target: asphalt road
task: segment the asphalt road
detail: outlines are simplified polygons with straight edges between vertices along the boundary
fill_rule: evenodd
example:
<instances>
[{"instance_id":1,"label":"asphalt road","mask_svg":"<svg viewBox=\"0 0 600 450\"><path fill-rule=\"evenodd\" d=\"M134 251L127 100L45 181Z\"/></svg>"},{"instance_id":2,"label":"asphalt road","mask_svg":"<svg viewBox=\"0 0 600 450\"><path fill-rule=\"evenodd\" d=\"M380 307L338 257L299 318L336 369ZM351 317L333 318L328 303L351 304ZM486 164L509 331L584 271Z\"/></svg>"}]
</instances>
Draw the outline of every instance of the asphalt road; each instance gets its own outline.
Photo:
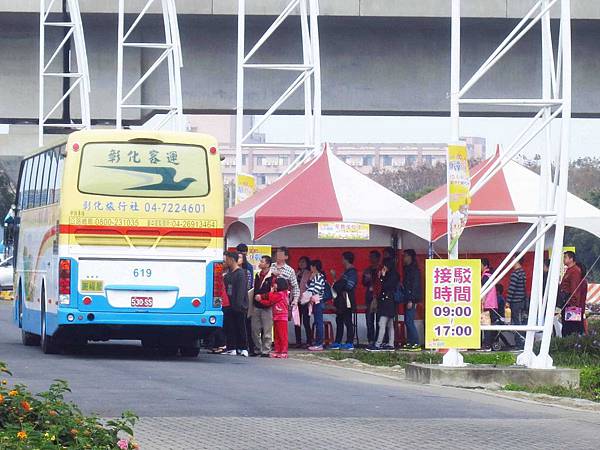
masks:
<instances>
[{"instance_id":1,"label":"asphalt road","mask_svg":"<svg viewBox=\"0 0 600 450\"><path fill-rule=\"evenodd\" d=\"M55 379L67 379L73 391L72 398L86 411L109 417L118 415L125 409L132 409L143 418L137 430L143 449L248 448L353 448L404 448L409 445L415 448L479 448L483 445L493 448L600 448L600 414L574 411L492 397L476 392L418 385L334 367L320 366L297 360L273 360L201 354L197 359L165 358L145 353L139 345L107 344L91 344L80 354L44 355L39 348L22 347L18 329L11 323L9 305L0 301L0 360L5 361L14 374L13 381L25 383L35 391L43 390Z\"/></svg>"}]
</instances>

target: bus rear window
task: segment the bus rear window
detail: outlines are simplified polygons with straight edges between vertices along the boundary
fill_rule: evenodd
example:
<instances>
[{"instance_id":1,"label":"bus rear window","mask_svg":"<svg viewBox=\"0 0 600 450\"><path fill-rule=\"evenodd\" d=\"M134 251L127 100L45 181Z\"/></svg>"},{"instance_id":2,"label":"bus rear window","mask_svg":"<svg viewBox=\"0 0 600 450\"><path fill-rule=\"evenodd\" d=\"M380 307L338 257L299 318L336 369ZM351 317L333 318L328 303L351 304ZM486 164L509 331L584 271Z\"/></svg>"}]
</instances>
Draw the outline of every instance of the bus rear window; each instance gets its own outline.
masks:
<instances>
[{"instance_id":1,"label":"bus rear window","mask_svg":"<svg viewBox=\"0 0 600 450\"><path fill-rule=\"evenodd\" d=\"M87 143L82 150L78 187L80 192L89 194L115 196L169 198L202 197L210 192L207 155L205 148L193 145L122 143Z\"/></svg>"}]
</instances>

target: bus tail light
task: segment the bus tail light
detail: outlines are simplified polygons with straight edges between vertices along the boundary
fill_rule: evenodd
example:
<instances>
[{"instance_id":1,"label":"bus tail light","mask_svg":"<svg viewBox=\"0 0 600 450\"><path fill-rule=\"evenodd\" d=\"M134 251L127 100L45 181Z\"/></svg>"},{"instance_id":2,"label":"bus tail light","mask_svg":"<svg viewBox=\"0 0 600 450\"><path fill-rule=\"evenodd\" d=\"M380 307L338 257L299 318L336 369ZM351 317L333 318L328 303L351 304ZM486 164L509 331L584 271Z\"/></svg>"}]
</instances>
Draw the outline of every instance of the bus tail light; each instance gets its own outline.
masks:
<instances>
[{"instance_id":1,"label":"bus tail light","mask_svg":"<svg viewBox=\"0 0 600 450\"><path fill-rule=\"evenodd\" d=\"M59 300L60 304L70 304L71 279L71 261L68 259L60 259L59 264Z\"/></svg>"},{"instance_id":2,"label":"bus tail light","mask_svg":"<svg viewBox=\"0 0 600 450\"><path fill-rule=\"evenodd\" d=\"M215 262L213 266L213 308L220 308L222 305L222 298L224 286L223 277L223 263L219 262Z\"/></svg>"}]
</instances>

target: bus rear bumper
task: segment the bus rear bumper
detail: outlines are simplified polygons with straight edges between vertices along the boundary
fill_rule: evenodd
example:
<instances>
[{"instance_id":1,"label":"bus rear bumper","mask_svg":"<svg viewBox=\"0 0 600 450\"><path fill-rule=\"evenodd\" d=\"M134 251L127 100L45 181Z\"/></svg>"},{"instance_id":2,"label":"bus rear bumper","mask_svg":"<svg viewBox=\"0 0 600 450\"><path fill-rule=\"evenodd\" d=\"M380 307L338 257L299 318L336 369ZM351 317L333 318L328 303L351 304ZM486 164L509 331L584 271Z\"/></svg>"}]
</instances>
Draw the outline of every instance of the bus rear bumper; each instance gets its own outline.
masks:
<instances>
[{"instance_id":1,"label":"bus rear bumper","mask_svg":"<svg viewBox=\"0 0 600 450\"><path fill-rule=\"evenodd\" d=\"M121 327L130 326L193 327L200 327L217 328L223 326L223 315L222 311L207 311L203 313L179 313L157 312L117 312L95 311L91 312L87 311L83 312L75 308L60 308L57 319L57 326L70 325L76 326L81 325L104 325Z\"/></svg>"}]
</instances>

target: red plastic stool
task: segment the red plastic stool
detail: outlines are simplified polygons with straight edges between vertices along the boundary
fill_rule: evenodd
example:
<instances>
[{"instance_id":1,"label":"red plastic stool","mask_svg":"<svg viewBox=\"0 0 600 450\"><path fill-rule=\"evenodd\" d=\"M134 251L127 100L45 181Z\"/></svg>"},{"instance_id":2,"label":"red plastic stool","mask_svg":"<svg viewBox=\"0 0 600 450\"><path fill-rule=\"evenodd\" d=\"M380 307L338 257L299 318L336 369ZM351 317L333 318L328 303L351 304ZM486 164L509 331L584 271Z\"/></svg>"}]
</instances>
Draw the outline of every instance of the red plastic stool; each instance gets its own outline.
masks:
<instances>
[{"instance_id":1,"label":"red plastic stool","mask_svg":"<svg viewBox=\"0 0 600 450\"><path fill-rule=\"evenodd\" d=\"M404 321L400 321L398 320L395 324L395 343L396 347L406 344L406 340L405 325Z\"/></svg>"},{"instance_id":2,"label":"red plastic stool","mask_svg":"<svg viewBox=\"0 0 600 450\"><path fill-rule=\"evenodd\" d=\"M323 345L325 346L329 346L332 342L333 344L334 336L333 327L331 322L329 321L324 321L324 334ZM312 337L313 343L315 340L315 325L313 322L312 329Z\"/></svg>"}]
</instances>

